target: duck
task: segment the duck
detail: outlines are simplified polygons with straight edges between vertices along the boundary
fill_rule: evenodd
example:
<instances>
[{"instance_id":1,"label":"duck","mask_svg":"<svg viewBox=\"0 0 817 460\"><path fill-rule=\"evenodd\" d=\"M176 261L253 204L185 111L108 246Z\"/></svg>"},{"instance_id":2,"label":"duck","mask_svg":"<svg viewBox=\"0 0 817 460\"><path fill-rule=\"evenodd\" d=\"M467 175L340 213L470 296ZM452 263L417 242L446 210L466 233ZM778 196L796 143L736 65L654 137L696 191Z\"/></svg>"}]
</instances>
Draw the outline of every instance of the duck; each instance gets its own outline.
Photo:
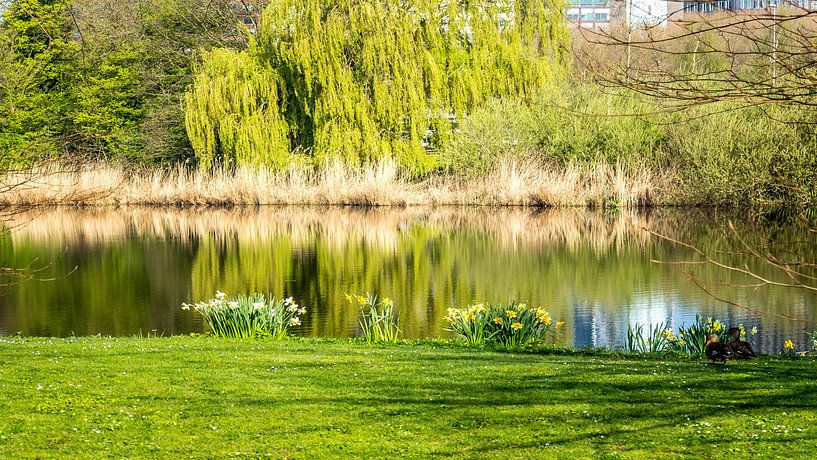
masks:
<instances>
[{"instance_id":1,"label":"duck","mask_svg":"<svg viewBox=\"0 0 817 460\"><path fill-rule=\"evenodd\" d=\"M756 354L753 349L750 343L740 339L741 333L740 329L736 327L731 327L728 332L730 336L729 340L726 346L734 359L752 359L756 358Z\"/></svg>"},{"instance_id":2,"label":"duck","mask_svg":"<svg viewBox=\"0 0 817 460\"><path fill-rule=\"evenodd\" d=\"M732 358L731 351L727 345L720 342L717 334L710 334L706 342L705 349L705 353L708 358L714 362L718 362L725 363L727 360Z\"/></svg>"}]
</instances>

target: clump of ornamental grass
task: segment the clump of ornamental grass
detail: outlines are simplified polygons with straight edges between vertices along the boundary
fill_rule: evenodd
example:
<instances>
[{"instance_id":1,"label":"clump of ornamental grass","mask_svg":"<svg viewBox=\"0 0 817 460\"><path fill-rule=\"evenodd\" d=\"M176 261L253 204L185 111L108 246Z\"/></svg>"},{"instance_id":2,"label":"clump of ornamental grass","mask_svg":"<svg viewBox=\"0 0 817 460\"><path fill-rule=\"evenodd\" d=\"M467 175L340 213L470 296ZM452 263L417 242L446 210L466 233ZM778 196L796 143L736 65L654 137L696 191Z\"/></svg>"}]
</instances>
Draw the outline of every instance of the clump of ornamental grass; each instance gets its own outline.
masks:
<instances>
[{"instance_id":1,"label":"clump of ornamental grass","mask_svg":"<svg viewBox=\"0 0 817 460\"><path fill-rule=\"evenodd\" d=\"M229 299L225 293L217 291L215 298L193 304L182 304L182 310L194 310L202 316L216 337L235 338L265 338L282 339L288 336L290 332L290 328L301 324L300 316L306 313L306 309L295 303L292 297L282 300L277 300L271 296L268 301L264 294L255 293L247 296L239 295Z\"/></svg>"},{"instance_id":2,"label":"clump of ornamental grass","mask_svg":"<svg viewBox=\"0 0 817 460\"><path fill-rule=\"evenodd\" d=\"M546 343L548 339L555 339L555 331L563 326L563 322L554 323L550 313L541 308L532 308L523 303L514 302L507 306L500 304L482 304L472 305L462 309L452 308L448 310L448 314L445 318L449 325L446 329L472 345L492 344L509 348L514 348L536 343Z\"/></svg>"},{"instance_id":3,"label":"clump of ornamental grass","mask_svg":"<svg viewBox=\"0 0 817 460\"><path fill-rule=\"evenodd\" d=\"M392 343L396 342L400 334L399 321L393 302L390 298L384 298L378 302L378 296L367 292L366 296L345 294L350 303L359 305L360 309L359 324L366 341L371 343L378 342L388 342Z\"/></svg>"}]
</instances>

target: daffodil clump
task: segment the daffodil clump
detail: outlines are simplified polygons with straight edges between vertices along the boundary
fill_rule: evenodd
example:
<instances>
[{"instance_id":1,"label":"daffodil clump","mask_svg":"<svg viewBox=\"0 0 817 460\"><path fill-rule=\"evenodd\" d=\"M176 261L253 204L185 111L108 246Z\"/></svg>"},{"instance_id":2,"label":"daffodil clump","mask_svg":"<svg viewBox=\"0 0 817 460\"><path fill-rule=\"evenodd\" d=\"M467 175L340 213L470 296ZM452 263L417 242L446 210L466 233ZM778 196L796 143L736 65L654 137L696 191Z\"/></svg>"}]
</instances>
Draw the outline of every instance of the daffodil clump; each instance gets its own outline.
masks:
<instances>
[{"instance_id":1,"label":"daffodil clump","mask_svg":"<svg viewBox=\"0 0 817 460\"><path fill-rule=\"evenodd\" d=\"M746 340L747 335L747 328L742 324L734 326L729 326L711 317L705 320L698 314L694 323L689 326L682 325L677 334L668 329L665 333L669 349L683 353L693 355L705 355L706 342L708 337L713 334L718 335L721 342L727 342L731 340L728 330L732 327L737 327L740 331L740 340ZM748 330L752 335L757 334L757 328L754 327Z\"/></svg>"},{"instance_id":2,"label":"daffodil clump","mask_svg":"<svg viewBox=\"0 0 817 460\"><path fill-rule=\"evenodd\" d=\"M633 353L650 353L673 352L699 356L705 356L707 338L713 334L717 335L722 343L726 343L732 340L729 330L733 326L740 330L740 340L746 340L748 332L754 336L758 332L756 326L748 330L743 324L729 326L719 320L712 318L703 319L700 315L696 315L696 321L690 325L682 324L676 333L664 323L649 326L645 333L642 325L628 326L628 333L625 351Z\"/></svg>"},{"instance_id":3,"label":"daffodil clump","mask_svg":"<svg viewBox=\"0 0 817 460\"><path fill-rule=\"evenodd\" d=\"M400 334L399 321L393 302L390 298L383 298L379 301L377 295L367 293L366 296L354 294L346 294L346 298L351 304L359 306L360 310L359 323L362 332L367 342L396 342Z\"/></svg>"},{"instance_id":4,"label":"daffodil clump","mask_svg":"<svg viewBox=\"0 0 817 460\"><path fill-rule=\"evenodd\" d=\"M249 296L239 295L230 299L225 293L217 291L215 298L193 304L182 304L182 310L194 310L203 316L204 320L210 327L214 335L218 337L241 338L256 338L267 337L281 340L289 335L290 328L301 324L300 316L306 313L306 309L300 306L290 297L284 300L268 299L262 294L255 293Z\"/></svg>"},{"instance_id":5,"label":"daffodil clump","mask_svg":"<svg viewBox=\"0 0 817 460\"><path fill-rule=\"evenodd\" d=\"M470 344L479 345L486 343L493 343L507 347L519 347L535 342L544 342L555 335L555 331L563 326L564 322L554 322L549 312L544 309L529 307L525 304L513 302L510 306L483 304L472 305L465 308L450 308L445 319L450 326L445 329L452 332Z\"/></svg>"}]
</instances>

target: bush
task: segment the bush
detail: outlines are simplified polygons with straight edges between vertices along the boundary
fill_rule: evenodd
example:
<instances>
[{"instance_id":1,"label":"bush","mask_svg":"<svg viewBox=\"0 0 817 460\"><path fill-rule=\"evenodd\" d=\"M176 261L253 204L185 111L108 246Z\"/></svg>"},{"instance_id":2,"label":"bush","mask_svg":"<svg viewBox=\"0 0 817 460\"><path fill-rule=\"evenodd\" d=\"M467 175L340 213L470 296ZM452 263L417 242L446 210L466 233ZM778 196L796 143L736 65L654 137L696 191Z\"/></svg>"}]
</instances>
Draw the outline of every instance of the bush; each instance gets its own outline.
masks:
<instances>
[{"instance_id":1,"label":"bush","mask_svg":"<svg viewBox=\"0 0 817 460\"><path fill-rule=\"evenodd\" d=\"M271 297L268 302L264 295L256 293L248 296L241 295L228 299L225 293L217 292L216 297L212 299L194 304L183 304L182 309L187 310L193 309L203 316L215 336L231 338L260 338L267 337L275 339L282 339L289 335L290 327L301 325L300 316L306 313L306 309L301 307L290 298L283 300L277 300Z\"/></svg>"}]
</instances>

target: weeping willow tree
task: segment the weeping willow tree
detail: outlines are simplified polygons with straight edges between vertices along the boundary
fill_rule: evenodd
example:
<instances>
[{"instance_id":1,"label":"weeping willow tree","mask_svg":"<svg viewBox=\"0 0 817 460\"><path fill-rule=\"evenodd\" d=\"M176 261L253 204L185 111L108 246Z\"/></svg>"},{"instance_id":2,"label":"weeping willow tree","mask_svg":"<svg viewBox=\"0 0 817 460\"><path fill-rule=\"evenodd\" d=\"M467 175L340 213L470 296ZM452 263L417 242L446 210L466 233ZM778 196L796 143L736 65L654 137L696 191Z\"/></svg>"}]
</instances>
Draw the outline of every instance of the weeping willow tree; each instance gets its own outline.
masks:
<instances>
[{"instance_id":1,"label":"weeping willow tree","mask_svg":"<svg viewBox=\"0 0 817 460\"><path fill-rule=\"evenodd\" d=\"M276 0L264 9L258 34L245 52L219 49L205 53L187 97L186 122L189 137L202 166L245 164L282 168L299 158L319 163L336 157L354 166L390 156L418 174L435 167L434 157L429 153L450 141L458 120L490 98L510 95L523 98L533 95L537 88L562 74L569 36L562 18L562 0L471 1L457 0Z\"/></svg>"}]
</instances>

